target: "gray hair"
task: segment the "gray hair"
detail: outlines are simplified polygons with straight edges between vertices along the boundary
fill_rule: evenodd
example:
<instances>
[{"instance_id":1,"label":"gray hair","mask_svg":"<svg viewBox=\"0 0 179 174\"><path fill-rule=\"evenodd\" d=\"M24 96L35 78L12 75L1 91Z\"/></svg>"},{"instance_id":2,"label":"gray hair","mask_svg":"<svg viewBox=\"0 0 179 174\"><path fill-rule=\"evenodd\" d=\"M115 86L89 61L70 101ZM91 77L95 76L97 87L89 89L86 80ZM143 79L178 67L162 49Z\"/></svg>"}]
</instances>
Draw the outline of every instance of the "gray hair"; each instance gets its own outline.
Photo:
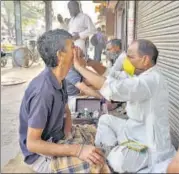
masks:
<instances>
[{"instance_id":1,"label":"gray hair","mask_svg":"<svg viewBox=\"0 0 179 174\"><path fill-rule=\"evenodd\" d=\"M121 50L122 45L121 40L122 39L113 39L107 42L109 43L106 44L111 44L113 46L119 46Z\"/></svg>"},{"instance_id":2,"label":"gray hair","mask_svg":"<svg viewBox=\"0 0 179 174\"><path fill-rule=\"evenodd\" d=\"M46 32L41 36L38 38L37 43L37 48L42 58L46 65L46 66L51 67L55 67L58 65L57 54L58 51L64 51L65 45L67 39L72 39L72 35L66 31L61 29L54 29L56 30L51 30Z\"/></svg>"},{"instance_id":3,"label":"gray hair","mask_svg":"<svg viewBox=\"0 0 179 174\"><path fill-rule=\"evenodd\" d=\"M144 55L148 55L151 59L152 63L155 64L157 63L158 54L158 50L157 48L151 41L143 39L140 39L135 41L138 45L138 51L139 55L144 56Z\"/></svg>"}]
</instances>

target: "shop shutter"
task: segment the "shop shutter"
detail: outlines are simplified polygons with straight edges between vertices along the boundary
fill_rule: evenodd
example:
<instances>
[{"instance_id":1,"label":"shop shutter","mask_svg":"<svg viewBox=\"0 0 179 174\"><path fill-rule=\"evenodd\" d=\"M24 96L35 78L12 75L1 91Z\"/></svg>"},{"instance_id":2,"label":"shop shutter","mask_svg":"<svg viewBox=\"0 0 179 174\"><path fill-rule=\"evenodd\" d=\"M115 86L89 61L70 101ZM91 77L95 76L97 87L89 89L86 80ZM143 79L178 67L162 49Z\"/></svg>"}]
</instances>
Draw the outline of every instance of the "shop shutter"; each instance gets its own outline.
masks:
<instances>
[{"instance_id":1,"label":"shop shutter","mask_svg":"<svg viewBox=\"0 0 179 174\"><path fill-rule=\"evenodd\" d=\"M147 39L152 41L157 47L159 51L159 58L157 63L162 70L163 74L164 74L168 81L169 89L169 95L170 93L169 99L170 101L169 112L171 131L172 139L173 143L177 148L179 145L179 1L136 1L136 16L135 37L138 39Z\"/></svg>"}]
</instances>

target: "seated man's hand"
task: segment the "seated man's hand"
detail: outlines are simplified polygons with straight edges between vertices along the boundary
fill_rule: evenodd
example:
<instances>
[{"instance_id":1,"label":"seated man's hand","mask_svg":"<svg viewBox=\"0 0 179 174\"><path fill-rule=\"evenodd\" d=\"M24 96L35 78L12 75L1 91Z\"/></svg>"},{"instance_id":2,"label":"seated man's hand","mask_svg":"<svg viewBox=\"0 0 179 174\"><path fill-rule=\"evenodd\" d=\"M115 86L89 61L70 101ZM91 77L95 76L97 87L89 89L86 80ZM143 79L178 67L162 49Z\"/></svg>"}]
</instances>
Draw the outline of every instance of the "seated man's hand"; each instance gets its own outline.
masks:
<instances>
[{"instance_id":1,"label":"seated man's hand","mask_svg":"<svg viewBox=\"0 0 179 174\"><path fill-rule=\"evenodd\" d=\"M79 156L80 159L85 161L89 163L90 164L96 164L103 165L105 163L104 156L103 152L98 148L97 148L94 146L88 145L84 145Z\"/></svg>"},{"instance_id":2,"label":"seated man's hand","mask_svg":"<svg viewBox=\"0 0 179 174\"><path fill-rule=\"evenodd\" d=\"M81 67L85 67L86 66L86 62L84 58L81 57L82 53L82 50L80 48L76 47L75 47L73 51L73 57L74 55L73 61L75 69L76 68Z\"/></svg>"}]
</instances>

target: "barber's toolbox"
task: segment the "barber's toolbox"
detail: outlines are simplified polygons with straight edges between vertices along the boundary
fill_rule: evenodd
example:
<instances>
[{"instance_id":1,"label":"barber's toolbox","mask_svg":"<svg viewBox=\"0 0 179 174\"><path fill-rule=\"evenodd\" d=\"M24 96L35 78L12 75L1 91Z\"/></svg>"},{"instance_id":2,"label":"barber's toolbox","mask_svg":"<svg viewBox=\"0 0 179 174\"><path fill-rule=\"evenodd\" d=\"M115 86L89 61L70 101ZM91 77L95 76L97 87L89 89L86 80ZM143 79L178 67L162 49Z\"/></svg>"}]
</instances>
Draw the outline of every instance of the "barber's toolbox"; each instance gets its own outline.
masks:
<instances>
[{"instance_id":1,"label":"barber's toolbox","mask_svg":"<svg viewBox=\"0 0 179 174\"><path fill-rule=\"evenodd\" d=\"M102 105L101 100L93 98L77 98L76 100L75 117L73 120L73 124L96 124L98 120L102 113Z\"/></svg>"},{"instance_id":2,"label":"barber's toolbox","mask_svg":"<svg viewBox=\"0 0 179 174\"><path fill-rule=\"evenodd\" d=\"M75 113L73 113L73 124L97 124L99 117L104 114L109 114L120 118L127 119L127 117L125 109L126 103L116 102L109 102L104 99L103 100L92 98L82 97L78 97L80 98L76 98L76 102Z\"/></svg>"}]
</instances>

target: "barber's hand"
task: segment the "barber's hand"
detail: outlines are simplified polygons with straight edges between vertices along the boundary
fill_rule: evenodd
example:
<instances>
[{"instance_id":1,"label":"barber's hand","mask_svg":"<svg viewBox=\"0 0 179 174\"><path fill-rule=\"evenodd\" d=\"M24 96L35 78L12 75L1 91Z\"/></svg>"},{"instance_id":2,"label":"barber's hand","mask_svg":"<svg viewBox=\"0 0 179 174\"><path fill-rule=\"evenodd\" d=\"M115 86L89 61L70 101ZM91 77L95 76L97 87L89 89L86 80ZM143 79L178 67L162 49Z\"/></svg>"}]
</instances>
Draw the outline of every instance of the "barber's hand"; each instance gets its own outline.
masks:
<instances>
[{"instance_id":1,"label":"barber's hand","mask_svg":"<svg viewBox=\"0 0 179 174\"><path fill-rule=\"evenodd\" d=\"M75 33L77 32L73 33L72 39L75 41L79 39L80 38L79 33Z\"/></svg>"},{"instance_id":2,"label":"barber's hand","mask_svg":"<svg viewBox=\"0 0 179 174\"><path fill-rule=\"evenodd\" d=\"M79 156L80 159L85 161L89 163L90 164L96 164L94 165L98 164L103 165L105 163L104 156L103 152L98 148L94 147L96 146L88 145L84 145Z\"/></svg>"},{"instance_id":3,"label":"barber's hand","mask_svg":"<svg viewBox=\"0 0 179 174\"><path fill-rule=\"evenodd\" d=\"M77 47L75 47L73 51L73 57L74 55L73 60L74 66L77 70L79 67L85 67L86 66L86 62L84 58L81 57L81 49Z\"/></svg>"}]
</instances>

